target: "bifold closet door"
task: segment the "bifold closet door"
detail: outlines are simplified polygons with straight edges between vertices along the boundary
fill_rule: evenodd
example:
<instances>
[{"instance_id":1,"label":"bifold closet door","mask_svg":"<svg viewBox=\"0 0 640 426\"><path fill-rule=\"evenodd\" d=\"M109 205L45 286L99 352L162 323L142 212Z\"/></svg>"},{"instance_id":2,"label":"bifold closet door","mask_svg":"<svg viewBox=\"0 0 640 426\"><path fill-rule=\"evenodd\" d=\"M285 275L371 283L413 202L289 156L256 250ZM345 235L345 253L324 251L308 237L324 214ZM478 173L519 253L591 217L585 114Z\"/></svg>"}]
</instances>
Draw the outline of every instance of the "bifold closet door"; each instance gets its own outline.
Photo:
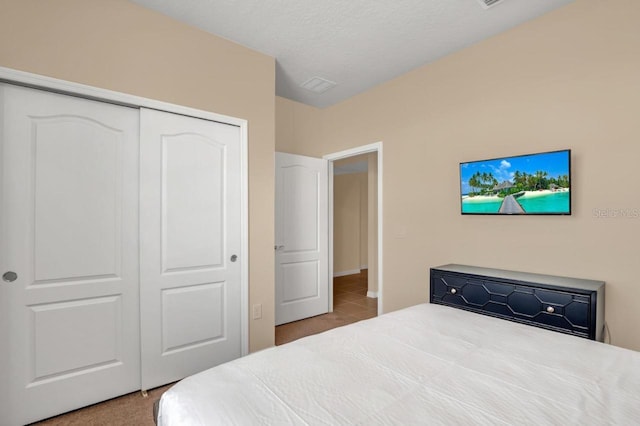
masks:
<instances>
[{"instance_id":1,"label":"bifold closet door","mask_svg":"<svg viewBox=\"0 0 640 426\"><path fill-rule=\"evenodd\" d=\"M0 269L0 425L24 424L140 389L138 253L138 163L139 111L135 109L0 83Z\"/></svg>"},{"instance_id":2,"label":"bifold closet door","mask_svg":"<svg viewBox=\"0 0 640 426\"><path fill-rule=\"evenodd\" d=\"M147 109L141 109L141 196L140 200L141 288L142 389L148 389L177 380L216 365L241 356L240 264L246 260L240 258L240 129L236 126Z\"/></svg>"}]
</instances>

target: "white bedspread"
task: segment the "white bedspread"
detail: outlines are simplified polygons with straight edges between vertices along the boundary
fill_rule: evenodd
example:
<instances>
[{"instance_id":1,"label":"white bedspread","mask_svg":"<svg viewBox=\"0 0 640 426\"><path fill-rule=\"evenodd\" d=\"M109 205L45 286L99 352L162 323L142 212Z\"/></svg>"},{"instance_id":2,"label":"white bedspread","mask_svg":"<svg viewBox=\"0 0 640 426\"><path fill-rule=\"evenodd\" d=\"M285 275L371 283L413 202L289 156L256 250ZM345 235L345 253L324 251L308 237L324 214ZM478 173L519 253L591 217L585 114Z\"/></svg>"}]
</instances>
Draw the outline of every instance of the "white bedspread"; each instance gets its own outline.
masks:
<instances>
[{"instance_id":1,"label":"white bedspread","mask_svg":"<svg viewBox=\"0 0 640 426\"><path fill-rule=\"evenodd\" d=\"M640 353L588 340L438 305L423 304L265 350L194 375L178 383L162 396L158 425L351 425L394 424L465 425L469 424L640 425Z\"/></svg>"}]
</instances>

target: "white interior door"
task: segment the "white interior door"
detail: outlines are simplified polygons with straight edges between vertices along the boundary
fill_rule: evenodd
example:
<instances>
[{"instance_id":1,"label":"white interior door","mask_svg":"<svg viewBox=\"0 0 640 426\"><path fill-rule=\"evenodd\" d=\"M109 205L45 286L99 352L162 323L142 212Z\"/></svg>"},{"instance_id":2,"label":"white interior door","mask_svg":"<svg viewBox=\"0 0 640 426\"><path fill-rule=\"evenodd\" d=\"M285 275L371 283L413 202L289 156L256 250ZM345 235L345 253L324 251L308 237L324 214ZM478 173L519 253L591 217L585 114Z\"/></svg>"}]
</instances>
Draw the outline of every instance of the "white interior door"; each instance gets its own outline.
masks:
<instances>
[{"instance_id":1,"label":"white interior door","mask_svg":"<svg viewBox=\"0 0 640 426\"><path fill-rule=\"evenodd\" d=\"M239 258L241 246L240 197L240 129L236 126L152 110L141 109L141 188L140 193L141 300L142 388L147 389L177 380L216 365L241 356L241 297L240 264L247 260Z\"/></svg>"},{"instance_id":2,"label":"white interior door","mask_svg":"<svg viewBox=\"0 0 640 426\"><path fill-rule=\"evenodd\" d=\"M276 311L275 316L278 325L321 314L328 312L328 166L327 160L282 153L276 153L275 228Z\"/></svg>"},{"instance_id":3,"label":"white interior door","mask_svg":"<svg viewBox=\"0 0 640 426\"><path fill-rule=\"evenodd\" d=\"M24 424L136 390L140 388L138 257L138 110L15 86L0 84L0 198L0 275L0 367L0 424Z\"/></svg>"}]
</instances>

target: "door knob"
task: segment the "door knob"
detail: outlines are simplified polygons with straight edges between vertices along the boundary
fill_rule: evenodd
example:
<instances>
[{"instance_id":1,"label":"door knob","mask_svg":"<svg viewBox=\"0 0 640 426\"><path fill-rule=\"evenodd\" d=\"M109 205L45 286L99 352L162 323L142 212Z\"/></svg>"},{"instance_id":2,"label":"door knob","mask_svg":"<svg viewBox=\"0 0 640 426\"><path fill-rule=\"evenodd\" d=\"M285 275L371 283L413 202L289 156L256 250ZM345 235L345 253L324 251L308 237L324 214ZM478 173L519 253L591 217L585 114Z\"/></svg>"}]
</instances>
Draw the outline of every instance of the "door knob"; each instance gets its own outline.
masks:
<instances>
[{"instance_id":1,"label":"door knob","mask_svg":"<svg viewBox=\"0 0 640 426\"><path fill-rule=\"evenodd\" d=\"M18 276L17 273L16 273L12 271L7 271L2 275L2 279L6 282L12 282L16 280Z\"/></svg>"},{"instance_id":2,"label":"door knob","mask_svg":"<svg viewBox=\"0 0 640 426\"><path fill-rule=\"evenodd\" d=\"M231 262L236 262L237 258L237 254L236 256L235 254L231 256L230 259Z\"/></svg>"}]
</instances>

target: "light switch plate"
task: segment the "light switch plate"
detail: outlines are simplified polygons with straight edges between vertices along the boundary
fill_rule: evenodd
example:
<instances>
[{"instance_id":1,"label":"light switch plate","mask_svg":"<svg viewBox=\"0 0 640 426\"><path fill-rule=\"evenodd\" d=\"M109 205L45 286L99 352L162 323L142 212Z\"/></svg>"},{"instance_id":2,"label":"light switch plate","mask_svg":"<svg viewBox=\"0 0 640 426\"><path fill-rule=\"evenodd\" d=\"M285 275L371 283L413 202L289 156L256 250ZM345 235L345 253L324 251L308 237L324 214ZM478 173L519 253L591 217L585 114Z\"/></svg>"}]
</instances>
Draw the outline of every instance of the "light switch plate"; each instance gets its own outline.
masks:
<instances>
[{"instance_id":1,"label":"light switch plate","mask_svg":"<svg viewBox=\"0 0 640 426\"><path fill-rule=\"evenodd\" d=\"M262 317L262 305L260 304L254 304L252 308L252 317L254 320L261 319Z\"/></svg>"}]
</instances>

